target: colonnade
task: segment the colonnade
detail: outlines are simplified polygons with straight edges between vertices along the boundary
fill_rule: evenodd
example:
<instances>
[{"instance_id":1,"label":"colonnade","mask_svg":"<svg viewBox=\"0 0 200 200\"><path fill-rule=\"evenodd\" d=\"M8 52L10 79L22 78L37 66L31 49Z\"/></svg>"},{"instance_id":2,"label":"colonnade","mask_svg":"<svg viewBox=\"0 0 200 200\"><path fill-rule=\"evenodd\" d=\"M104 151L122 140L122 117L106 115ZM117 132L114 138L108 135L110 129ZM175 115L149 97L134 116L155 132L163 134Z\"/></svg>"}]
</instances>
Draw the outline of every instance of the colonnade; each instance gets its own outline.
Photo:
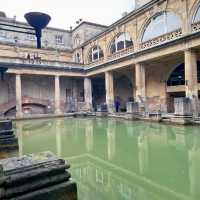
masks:
<instances>
[{"instance_id":1,"label":"colonnade","mask_svg":"<svg viewBox=\"0 0 200 200\"><path fill-rule=\"evenodd\" d=\"M197 67L197 56L195 51L191 49L184 50L185 73L185 92L186 96L192 100L193 105L193 109L196 110L196 103L198 99L198 90ZM133 94L133 98L138 102L145 102L146 98L146 84L146 69L144 63L134 63L132 68L134 76L132 80L135 80L135 94ZM105 75L105 80L106 102L107 108L110 113L114 112L114 103L115 99L114 88L114 71L107 71L103 74ZM84 98L85 104L88 110L91 111L93 110L92 105L92 95L93 91L92 84L92 77L84 77ZM21 74L16 74L16 116L20 118L23 116L22 105L22 99L21 78ZM62 114L61 110L60 80L60 76L56 75L54 76L55 90L54 98L55 102L55 114Z\"/></svg>"}]
</instances>

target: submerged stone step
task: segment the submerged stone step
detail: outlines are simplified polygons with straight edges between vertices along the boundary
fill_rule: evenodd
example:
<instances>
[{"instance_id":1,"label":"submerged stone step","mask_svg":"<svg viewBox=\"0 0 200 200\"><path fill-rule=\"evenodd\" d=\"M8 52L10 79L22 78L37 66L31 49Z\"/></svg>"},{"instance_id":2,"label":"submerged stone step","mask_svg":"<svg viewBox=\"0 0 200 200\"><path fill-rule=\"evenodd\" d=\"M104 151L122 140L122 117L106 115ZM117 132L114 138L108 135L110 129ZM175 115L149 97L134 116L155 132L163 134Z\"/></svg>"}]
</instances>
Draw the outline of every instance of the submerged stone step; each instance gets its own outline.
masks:
<instances>
[{"instance_id":1,"label":"submerged stone step","mask_svg":"<svg viewBox=\"0 0 200 200\"><path fill-rule=\"evenodd\" d=\"M9 135L14 135L14 130L10 129L12 130L4 130L2 131L1 129L0 133L0 136Z\"/></svg>"},{"instance_id":2,"label":"submerged stone step","mask_svg":"<svg viewBox=\"0 0 200 200\"><path fill-rule=\"evenodd\" d=\"M18 148L18 140L14 134L14 132L12 128L12 121L10 120L1 120L0 123L0 151L7 151L14 150Z\"/></svg>"},{"instance_id":3,"label":"submerged stone step","mask_svg":"<svg viewBox=\"0 0 200 200\"><path fill-rule=\"evenodd\" d=\"M53 196L51 194L48 199L47 197L52 191L53 195L57 190L59 195L61 191L68 191L68 195L66 199L70 196L74 198L69 198L69 200L77 200L77 191L76 184L70 181L71 174L67 170L71 166L63 160L55 156L50 152L43 152L43 153L27 155L19 158L17 157L0 160L0 199L4 200L19 199L34 199L34 198L47 200Z\"/></svg>"},{"instance_id":4,"label":"submerged stone step","mask_svg":"<svg viewBox=\"0 0 200 200\"><path fill-rule=\"evenodd\" d=\"M5 138L1 139L0 137L0 146L3 145L7 145L18 144L18 140L14 135L13 137Z\"/></svg>"},{"instance_id":5,"label":"submerged stone step","mask_svg":"<svg viewBox=\"0 0 200 200\"><path fill-rule=\"evenodd\" d=\"M0 120L0 131L5 131L12 130L12 121L10 120Z\"/></svg>"}]
</instances>

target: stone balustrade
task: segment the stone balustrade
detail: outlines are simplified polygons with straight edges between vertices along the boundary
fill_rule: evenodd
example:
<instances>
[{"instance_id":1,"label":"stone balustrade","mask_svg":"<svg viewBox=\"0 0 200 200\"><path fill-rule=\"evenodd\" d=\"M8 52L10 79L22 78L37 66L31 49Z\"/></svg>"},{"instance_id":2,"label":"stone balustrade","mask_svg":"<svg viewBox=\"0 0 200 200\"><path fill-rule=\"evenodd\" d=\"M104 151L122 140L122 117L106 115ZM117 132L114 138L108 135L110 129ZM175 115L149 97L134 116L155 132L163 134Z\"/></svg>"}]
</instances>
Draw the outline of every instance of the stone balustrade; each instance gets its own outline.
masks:
<instances>
[{"instance_id":1,"label":"stone balustrade","mask_svg":"<svg viewBox=\"0 0 200 200\"><path fill-rule=\"evenodd\" d=\"M134 52L134 48L132 45L131 47L124 49L113 54L109 55L107 59L110 60L112 60L117 59L129 54Z\"/></svg>"},{"instance_id":2,"label":"stone balustrade","mask_svg":"<svg viewBox=\"0 0 200 200\"><path fill-rule=\"evenodd\" d=\"M8 64L8 65L12 63L15 64L23 64L39 66L48 66L57 68L61 67L62 68L79 70L83 70L83 67L79 64L71 62L52 61L43 60L37 59L32 59L12 57L0 57L0 63L6 64L7 62Z\"/></svg>"},{"instance_id":3,"label":"stone balustrade","mask_svg":"<svg viewBox=\"0 0 200 200\"><path fill-rule=\"evenodd\" d=\"M192 24L192 32L196 32L200 31L200 22L199 22Z\"/></svg>"},{"instance_id":4,"label":"stone balustrade","mask_svg":"<svg viewBox=\"0 0 200 200\"><path fill-rule=\"evenodd\" d=\"M86 66L90 68L104 63L108 61L117 59L130 54L134 52L134 48L133 46L128 48L127 48L117 52L113 54L110 54L107 58L105 57L98 60L94 62L89 63L89 64Z\"/></svg>"},{"instance_id":5,"label":"stone balustrade","mask_svg":"<svg viewBox=\"0 0 200 200\"><path fill-rule=\"evenodd\" d=\"M178 38L182 36L182 31L183 30L179 29L178 30L168 33L164 35L160 36L148 41L142 43L140 46L141 49L147 49L157 45L159 45L166 42L171 41Z\"/></svg>"},{"instance_id":6,"label":"stone balustrade","mask_svg":"<svg viewBox=\"0 0 200 200\"><path fill-rule=\"evenodd\" d=\"M104 58L100 58L100 59L93 62L90 62L88 65L88 67L91 67L104 63Z\"/></svg>"}]
</instances>

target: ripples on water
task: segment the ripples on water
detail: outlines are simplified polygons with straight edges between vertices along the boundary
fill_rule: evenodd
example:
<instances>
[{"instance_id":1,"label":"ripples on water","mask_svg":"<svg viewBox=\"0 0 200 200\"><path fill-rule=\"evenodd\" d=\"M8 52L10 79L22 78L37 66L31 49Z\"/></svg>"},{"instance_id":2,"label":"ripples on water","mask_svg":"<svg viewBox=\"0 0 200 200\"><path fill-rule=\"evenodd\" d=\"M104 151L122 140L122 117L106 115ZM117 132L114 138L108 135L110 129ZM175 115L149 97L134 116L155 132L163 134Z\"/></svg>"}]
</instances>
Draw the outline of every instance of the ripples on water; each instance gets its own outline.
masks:
<instances>
[{"instance_id":1,"label":"ripples on water","mask_svg":"<svg viewBox=\"0 0 200 200\"><path fill-rule=\"evenodd\" d=\"M75 119L71 118L69 119L59 119L27 121L16 122L16 132L19 138L19 151L14 153L20 155L34 153L45 151L50 151L65 159L70 162L72 176L78 184L78 188L79 200L173 200L177 199L184 200L200 199L200 127L195 127L173 126L154 123L150 123L101 119L96 119L88 118L82 119L77 118ZM0 154L0 158L10 157L9 153ZM64 195L60 198L67 200Z\"/></svg>"}]
</instances>

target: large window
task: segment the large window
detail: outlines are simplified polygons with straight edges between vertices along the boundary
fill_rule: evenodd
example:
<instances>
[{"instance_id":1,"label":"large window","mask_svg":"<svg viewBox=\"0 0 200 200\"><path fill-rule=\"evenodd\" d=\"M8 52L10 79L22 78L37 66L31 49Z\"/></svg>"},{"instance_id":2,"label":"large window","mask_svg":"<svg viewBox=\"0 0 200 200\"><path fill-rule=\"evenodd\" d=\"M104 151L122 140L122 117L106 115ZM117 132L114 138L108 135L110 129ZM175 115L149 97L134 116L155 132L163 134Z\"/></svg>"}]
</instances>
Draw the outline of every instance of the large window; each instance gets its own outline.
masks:
<instances>
[{"instance_id":1,"label":"large window","mask_svg":"<svg viewBox=\"0 0 200 200\"><path fill-rule=\"evenodd\" d=\"M199 6L194 17L193 23L194 22L195 23L200 21L200 6Z\"/></svg>"},{"instance_id":2,"label":"large window","mask_svg":"<svg viewBox=\"0 0 200 200\"><path fill-rule=\"evenodd\" d=\"M103 51L99 46L95 46L90 50L89 57L89 61L92 62L96 61L104 57Z\"/></svg>"},{"instance_id":3,"label":"large window","mask_svg":"<svg viewBox=\"0 0 200 200\"><path fill-rule=\"evenodd\" d=\"M144 42L152 39L165 34L176 30L180 28L181 28L181 22L178 16L172 12L162 12L155 16L151 18L151 19L146 27L146 28L143 35L142 42Z\"/></svg>"},{"instance_id":4,"label":"large window","mask_svg":"<svg viewBox=\"0 0 200 200\"><path fill-rule=\"evenodd\" d=\"M114 39L111 44L111 52L112 54L124 49L128 48L129 47L133 46L133 42L129 34L127 33L123 33L121 34Z\"/></svg>"}]
</instances>

